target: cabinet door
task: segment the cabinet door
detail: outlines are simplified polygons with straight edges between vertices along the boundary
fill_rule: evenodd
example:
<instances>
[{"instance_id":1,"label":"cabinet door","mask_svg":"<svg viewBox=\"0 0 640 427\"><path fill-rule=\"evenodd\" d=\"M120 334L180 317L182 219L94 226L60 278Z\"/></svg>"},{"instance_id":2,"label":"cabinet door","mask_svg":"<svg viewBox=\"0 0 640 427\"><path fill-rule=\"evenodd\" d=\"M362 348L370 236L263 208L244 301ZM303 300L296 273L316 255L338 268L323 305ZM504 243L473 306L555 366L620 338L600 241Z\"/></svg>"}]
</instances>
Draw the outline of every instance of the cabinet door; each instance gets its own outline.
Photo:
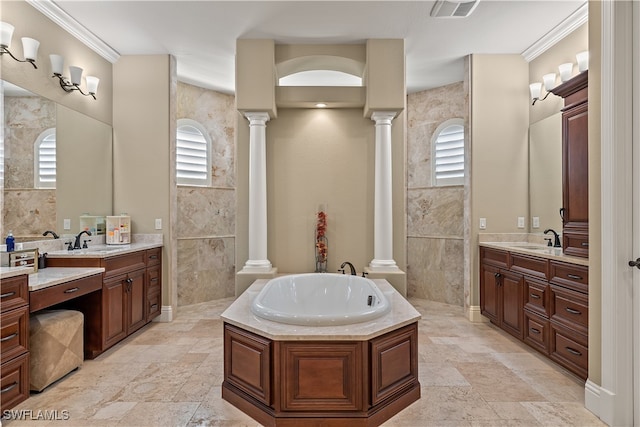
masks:
<instances>
[{"instance_id":1,"label":"cabinet door","mask_svg":"<svg viewBox=\"0 0 640 427\"><path fill-rule=\"evenodd\" d=\"M138 270L134 272L128 273L126 281L127 285L126 291L127 295L127 317L127 335L133 332L146 324L146 311L145 276L145 270Z\"/></svg>"},{"instance_id":2,"label":"cabinet door","mask_svg":"<svg viewBox=\"0 0 640 427\"><path fill-rule=\"evenodd\" d=\"M102 301L103 307L103 350L116 343L126 336L125 310L126 304L126 276L119 276L103 282L103 297Z\"/></svg>"},{"instance_id":3,"label":"cabinet door","mask_svg":"<svg viewBox=\"0 0 640 427\"><path fill-rule=\"evenodd\" d=\"M501 284L500 289L502 293L502 320L501 325L504 330L523 340L523 317L524 295L524 280L522 275L515 274L507 272L501 272Z\"/></svg>"},{"instance_id":4,"label":"cabinet door","mask_svg":"<svg viewBox=\"0 0 640 427\"><path fill-rule=\"evenodd\" d=\"M499 312L500 303L499 298L499 293L500 273L499 269L489 265L481 264L480 268L481 272L480 279L480 301L481 313L495 323L499 324L500 321Z\"/></svg>"},{"instance_id":5,"label":"cabinet door","mask_svg":"<svg viewBox=\"0 0 640 427\"><path fill-rule=\"evenodd\" d=\"M565 225L570 227L577 223L588 223L588 106L587 102L563 112L563 157L564 165L563 172L564 188L563 197Z\"/></svg>"}]
</instances>

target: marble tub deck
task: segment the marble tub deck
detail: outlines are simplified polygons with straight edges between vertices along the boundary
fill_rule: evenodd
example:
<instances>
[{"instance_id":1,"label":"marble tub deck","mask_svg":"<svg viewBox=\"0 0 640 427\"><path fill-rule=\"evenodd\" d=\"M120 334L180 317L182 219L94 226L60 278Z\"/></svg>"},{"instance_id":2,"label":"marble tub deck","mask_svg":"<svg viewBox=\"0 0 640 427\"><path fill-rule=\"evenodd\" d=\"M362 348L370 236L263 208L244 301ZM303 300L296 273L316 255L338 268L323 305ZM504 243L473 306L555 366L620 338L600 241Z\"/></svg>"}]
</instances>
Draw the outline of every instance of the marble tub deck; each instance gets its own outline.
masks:
<instances>
[{"instance_id":1,"label":"marble tub deck","mask_svg":"<svg viewBox=\"0 0 640 427\"><path fill-rule=\"evenodd\" d=\"M70 419L62 421L24 420L2 420L3 426L227 426L256 426L260 424L220 398L223 375L223 346L221 313L232 303L232 298L178 308L176 319L171 323L154 323L126 339L94 360L87 360L81 368L13 409L30 410L34 417L38 410L67 411ZM422 398L386 422L383 426L604 426L600 420L584 408L584 384L528 347L489 324L473 324L466 320L460 307L416 299L408 299L422 315L419 325L419 373L422 390Z\"/></svg>"}]
</instances>

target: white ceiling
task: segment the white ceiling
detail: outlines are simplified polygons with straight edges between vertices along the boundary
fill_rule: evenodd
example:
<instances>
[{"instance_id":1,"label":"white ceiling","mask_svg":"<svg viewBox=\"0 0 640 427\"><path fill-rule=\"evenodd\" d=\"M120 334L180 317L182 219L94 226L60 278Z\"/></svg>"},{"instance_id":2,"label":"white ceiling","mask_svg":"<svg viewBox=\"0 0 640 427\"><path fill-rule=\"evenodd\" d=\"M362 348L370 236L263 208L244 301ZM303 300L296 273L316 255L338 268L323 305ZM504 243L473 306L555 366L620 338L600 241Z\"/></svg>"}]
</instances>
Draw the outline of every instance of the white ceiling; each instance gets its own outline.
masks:
<instances>
[{"instance_id":1,"label":"white ceiling","mask_svg":"<svg viewBox=\"0 0 640 427\"><path fill-rule=\"evenodd\" d=\"M176 56L178 80L227 93L234 93L234 58L236 38L267 38L283 44L326 44L361 43L370 38L405 38L407 91L414 92L463 80L463 56L470 54L522 54L579 9L585 11L585 0L481 0L474 12L468 18L431 18L430 13L435 1L156 1L95 1L55 0L54 4L121 55L168 54Z\"/></svg>"}]
</instances>

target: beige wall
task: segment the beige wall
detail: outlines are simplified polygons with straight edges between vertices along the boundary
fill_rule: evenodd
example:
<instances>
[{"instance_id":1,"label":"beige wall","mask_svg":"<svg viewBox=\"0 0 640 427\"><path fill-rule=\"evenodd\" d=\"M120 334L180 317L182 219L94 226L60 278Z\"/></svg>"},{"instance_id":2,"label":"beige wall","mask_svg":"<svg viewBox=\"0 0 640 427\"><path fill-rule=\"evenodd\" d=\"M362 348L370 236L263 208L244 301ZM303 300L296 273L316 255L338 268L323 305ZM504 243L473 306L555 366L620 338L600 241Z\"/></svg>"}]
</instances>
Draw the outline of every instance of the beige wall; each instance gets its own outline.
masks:
<instances>
[{"instance_id":1,"label":"beige wall","mask_svg":"<svg viewBox=\"0 0 640 427\"><path fill-rule=\"evenodd\" d=\"M176 305L174 279L169 277L173 270L170 265L175 261L174 244L171 239L171 211L175 206L174 195L171 190L174 179L175 162L171 156L175 149L175 129L174 90L175 62L167 55L152 55L148 56L122 56L114 66L114 143L113 147L114 167L114 214L125 213L131 215L133 233L162 233L164 241L163 256L163 305ZM155 219L162 219L163 230L154 230Z\"/></svg>"},{"instance_id":2,"label":"beige wall","mask_svg":"<svg viewBox=\"0 0 640 427\"><path fill-rule=\"evenodd\" d=\"M528 65L521 55L474 55L470 59L470 129L471 147L470 220L471 288L469 294L469 306L479 306L479 273L478 232L510 233L527 231L517 228L517 216L527 217L528 209L528 110L529 103L528 82ZM479 218L487 218L487 230L479 230Z\"/></svg>"},{"instance_id":3,"label":"beige wall","mask_svg":"<svg viewBox=\"0 0 640 427\"><path fill-rule=\"evenodd\" d=\"M13 25L15 29L10 49L18 58L23 58L20 37L30 37L40 41L37 61L38 69L34 69L31 65L14 61L7 55L2 55L2 79L6 80L72 109L83 113L108 124L112 124L112 64L103 58L24 1L3 1L0 10L0 19ZM52 77L49 54L61 54L65 59L64 74L68 75L68 65L76 65L84 69L83 75L93 75L100 78L97 100L74 93L67 93L62 90L57 79Z\"/></svg>"}]
</instances>

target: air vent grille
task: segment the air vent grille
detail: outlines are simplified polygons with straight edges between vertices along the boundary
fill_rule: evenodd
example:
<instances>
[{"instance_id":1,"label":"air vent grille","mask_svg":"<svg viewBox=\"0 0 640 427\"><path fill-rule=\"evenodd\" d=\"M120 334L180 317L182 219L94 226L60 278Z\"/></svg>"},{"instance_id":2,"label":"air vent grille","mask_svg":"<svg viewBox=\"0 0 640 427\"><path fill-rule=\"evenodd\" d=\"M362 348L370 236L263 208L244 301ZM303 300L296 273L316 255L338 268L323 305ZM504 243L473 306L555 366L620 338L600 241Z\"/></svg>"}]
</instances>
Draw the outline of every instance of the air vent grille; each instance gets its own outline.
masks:
<instances>
[{"instance_id":1,"label":"air vent grille","mask_svg":"<svg viewBox=\"0 0 640 427\"><path fill-rule=\"evenodd\" d=\"M457 18L469 16L476 7L480 0L461 0L457 1L441 0L437 0L431 11L431 17L443 17L447 18L452 17Z\"/></svg>"}]
</instances>

